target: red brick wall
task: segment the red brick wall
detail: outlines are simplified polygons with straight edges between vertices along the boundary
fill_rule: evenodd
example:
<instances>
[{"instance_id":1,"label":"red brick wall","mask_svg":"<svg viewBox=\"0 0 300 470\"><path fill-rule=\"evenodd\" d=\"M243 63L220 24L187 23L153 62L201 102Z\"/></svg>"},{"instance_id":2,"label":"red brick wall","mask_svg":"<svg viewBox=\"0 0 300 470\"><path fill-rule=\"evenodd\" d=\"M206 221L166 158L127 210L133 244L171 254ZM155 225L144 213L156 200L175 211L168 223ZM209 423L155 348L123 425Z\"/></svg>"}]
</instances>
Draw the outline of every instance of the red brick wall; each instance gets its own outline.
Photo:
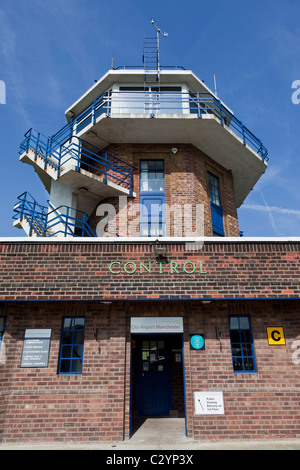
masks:
<instances>
[{"instance_id":1,"label":"red brick wall","mask_svg":"<svg viewBox=\"0 0 300 470\"><path fill-rule=\"evenodd\" d=\"M0 315L6 316L5 345L5 362L0 364L0 428L2 440L85 440L110 439L119 440L129 435L130 395L130 359L131 351L130 316L182 316L184 320L184 344L187 424L189 435L198 439L221 437L299 437L300 426L299 405L299 376L300 366L292 361L294 340L300 340L300 301L291 299L299 299L299 243L207 242L200 252L187 251L184 244L168 245L169 264L163 266L164 271L160 274L150 244L105 244L95 241L84 243L73 241L40 243L36 241L14 242L8 240L0 245ZM57 376L57 369L62 320L64 316L82 316L86 316L86 326L83 375L76 376ZM230 313L251 315L257 370L255 374L233 374L227 317ZM52 328L49 367L45 369L20 369L25 328ZM225 416L200 417L194 415L193 392L207 390L223 390L225 406ZM267 341L266 326L284 326L286 346L270 347ZM188 334L205 333L206 351L190 351ZM205 273L186 274L181 267L185 261L202 262ZM138 267L134 274L125 274L123 267L127 261L134 261ZM119 274L113 274L108 270L112 261L122 261ZM144 269L139 273L140 260L146 265L150 259L155 269L150 274ZM192 299L196 297L216 299L207 305ZM179 273L170 273L171 261L177 262ZM221 343L216 339L215 331L216 326L222 330ZM110 304L101 303L101 299L119 300ZM99 343L93 336L98 327Z\"/></svg>"},{"instance_id":2,"label":"red brick wall","mask_svg":"<svg viewBox=\"0 0 300 470\"><path fill-rule=\"evenodd\" d=\"M0 300L31 299L49 300L60 299L147 299L228 298L298 298L300 293L299 274L300 243L288 243L206 242L201 250L188 252L184 243L167 245L168 264L158 265L150 243L121 243L115 244L98 242L93 240L88 243L77 242L74 240L66 242L52 241L46 243L32 242L13 243L8 240L0 245ZM183 271L184 262L193 262L196 268L194 273L188 274ZM133 261L135 265L128 265L126 269L130 271L136 266L136 270L132 275L124 272L124 264ZM108 268L113 261L121 264L112 266L114 271L120 270L120 274L113 274ZM144 267L140 273L140 261L148 268L151 261L151 275ZM192 265L187 265L185 270L191 270ZM200 262L205 273L201 273Z\"/></svg>"},{"instance_id":3,"label":"red brick wall","mask_svg":"<svg viewBox=\"0 0 300 470\"><path fill-rule=\"evenodd\" d=\"M165 201L169 208L176 204L183 208L184 204L204 204L204 236L212 236L212 227L207 172L212 172L219 178L221 199L223 211L224 230L226 236L239 236L239 228L235 201L233 180L231 172L222 167L202 152L192 145L183 144L177 145L178 152L175 156L171 152L171 145L153 145L113 144L108 147L108 151L135 167L134 178L134 191L137 197L133 199L129 198L128 203L129 209L133 203L139 203L139 190L140 184L139 175L140 161L147 159L157 159L164 160L165 176ZM180 222L172 214L170 224L170 236L178 235L178 231L181 227ZM120 230L120 223L118 202L117 198L109 198L104 201L99 201L99 204L110 203L116 207L117 217L117 226ZM97 224L101 218L96 216L96 208L92 216L93 221ZM189 230L196 231L196 225L194 217ZM129 231L128 236L139 236L138 232ZM192 232L181 234L188 237ZM128 223L134 218L129 216Z\"/></svg>"},{"instance_id":4,"label":"red brick wall","mask_svg":"<svg viewBox=\"0 0 300 470\"><path fill-rule=\"evenodd\" d=\"M6 316L6 327L4 339L5 349L5 364L0 365L1 398L0 441L25 441L116 440L123 440L124 408L125 347L125 314L118 304L112 312L110 306L102 304L74 304L52 303L30 304L19 303L3 307L0 314ZM62 320L64 316L86 316L84 352L84 363L82 375L57 375ZM20 368L25 328L51 328L52 333L48 368ZM97 341L93 335L97 327L99 332Z\"/></svg>"},{"instance_id":5,"label":"red brick wall","mask_svg":"<svg viewBox=\"0 0 300 470\"><path fill-rule=\"evenodd\" d=\"M61 302L12 302L1 306L0 315L5 315L7 320L4 340L6 352L6 362L0 364L0 441L70 441L120 440L129 435L130 394L130 356L131 342L129 325L131 316L184 316L184 347L187 424L189 436L196 439L300 437L299 385L300 365L292 361L294 340L300 340L300 301L221 301L204 304L198 301L180 302L123 302L108 305L100 302L65 303ZM83 373L75 376L57 375L57 370L62 321L64 316L82 316L86 316ZM257 367L257 373L233 373L228 324L228 314L250 314ZM25 328L52 328L52 333L48 368L20 368ZM194 391L223 391L225 415L217 416L196 416L194 412ZM287 343L283 346L268 346L266 328L274 325L283 326ZM204 333L206 342L204 351L189 350L189 334ZM221 342L216 339L215 330L216 326L222 331ZM98 341L93 335L98 327Z\"/></svg>"},{"instance_id":6,"label":"red brick wall","mask_svg":"<svg viewBox=\"0 0 300 470\"><path fill-rule=\"evenodd\" d=\"M299 390L300 364L293 363L292 357L295 350L293 346L294 341L300 339L300 302L260 302L222 302L205 306L201 309L195 306L189 309L189 328L206 334L206 351L190 351L186 343L186 379L187 389L188 424L189 432L195 439L212 438L291 438L300 437L300 401ZM249 314L251 321L257 369L257 373L233 373L228 324L228 314ZM193 391L223 391L225 416L197 416L193 414ZM278 346L270 346L267 340L266 327L275 325L284 327L286 345ZM216 339L215 326L221 329L221 343Z\"/></svg>"}]
</instances>

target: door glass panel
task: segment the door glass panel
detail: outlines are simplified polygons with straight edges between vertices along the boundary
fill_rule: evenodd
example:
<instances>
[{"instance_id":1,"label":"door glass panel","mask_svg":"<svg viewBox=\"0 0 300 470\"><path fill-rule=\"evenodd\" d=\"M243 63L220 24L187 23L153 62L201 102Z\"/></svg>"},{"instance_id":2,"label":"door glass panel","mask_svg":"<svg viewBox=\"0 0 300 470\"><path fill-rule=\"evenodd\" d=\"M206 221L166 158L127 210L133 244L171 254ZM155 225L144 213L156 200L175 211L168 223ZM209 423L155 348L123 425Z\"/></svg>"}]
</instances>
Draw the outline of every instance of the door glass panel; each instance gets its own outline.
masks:
<instances>
[{"instance_id":1,"label":"door glass panel","mask_svg":"<svg viewBox=\"0 0 300 470\"><path fill-rule=\"evenodd\" d=\"M142 361L147 361L149 358L149 342L147 341L143 341L142 348Z\"/></svg>"},{"instance_id":2,"label":"door glass panel","mask_svg":"<svg viewBox=\"0 0 300 470\"><path fill-rule=\"evenodd\" d=\"M148 371L155 372L159 371L164 371L165 369L166 358L165 353L165 342L163 341L151 340L153 341L142 341L142 372Z\"/></svg>"}]
</instances>

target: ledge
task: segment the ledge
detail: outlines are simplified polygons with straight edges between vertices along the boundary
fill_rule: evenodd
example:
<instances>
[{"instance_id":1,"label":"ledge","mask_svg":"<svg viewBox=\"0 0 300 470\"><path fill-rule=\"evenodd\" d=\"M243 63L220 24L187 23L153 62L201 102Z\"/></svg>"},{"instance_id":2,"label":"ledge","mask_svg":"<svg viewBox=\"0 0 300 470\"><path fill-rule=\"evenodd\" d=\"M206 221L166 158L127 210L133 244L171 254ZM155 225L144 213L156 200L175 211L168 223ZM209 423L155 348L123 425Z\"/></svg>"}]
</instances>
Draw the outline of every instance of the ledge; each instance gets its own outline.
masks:
<instances>
[{"instance_id":1,"label":"ledge","mask_svg":"<svg viewBox=\"0 0 300 470\"><path fill-rule=\"evenodd\" d=\"M300 237L194 237L196 238L188 237L115 237L72 237L68 238L64 237L40 237L36 238L24 237L0 237L0 244L20 243L37 244L110 244L152 244L158 241L161 244L170 244L197 243L222 244L235 243L239 244L264 243L300 243Z\"/></svg>"}]
</instances>

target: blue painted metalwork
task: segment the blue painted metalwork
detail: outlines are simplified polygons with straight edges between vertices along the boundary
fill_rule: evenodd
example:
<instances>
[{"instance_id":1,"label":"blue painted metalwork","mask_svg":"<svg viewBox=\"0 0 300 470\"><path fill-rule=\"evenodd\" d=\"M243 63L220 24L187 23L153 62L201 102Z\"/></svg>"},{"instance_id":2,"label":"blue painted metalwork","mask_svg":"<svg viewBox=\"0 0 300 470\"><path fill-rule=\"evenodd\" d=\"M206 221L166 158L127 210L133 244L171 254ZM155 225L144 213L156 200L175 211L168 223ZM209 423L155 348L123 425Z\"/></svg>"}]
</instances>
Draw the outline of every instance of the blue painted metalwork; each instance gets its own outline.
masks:
<instances>
[{"instance_id":1,"label":"blue painted metalwork","mask_svg":"<svg viewBox=\"0 0 300 470\"><path fill-rule=\"evenodd\" d=\"M208 172L209 192L210 200L211 214L213 234L221 236L225 236L224 230L223 217L223 210L221 204L220 192L219 183L219 178L212 174L213 173Z\"/></svg>"},{"instance_id":2,"label":"blue painted metalwork","mask_svg":"<svg viewBox=\"0 0 300 470\"><path fill-rule=\"evenodd\" d=\"M183 335L181 335L182 348L182 359L183 377L183 381L184 399L184 405L185 423L185 436L188 437L187 422L187 415L186 396L186 386L185 371L185 367L184 348L184 342Z\"/></svg>"},{"instance_id":3,"label":"blue painted metalwork","mask_svg":"<svg viewBox=\"0 0 300 470\"><path fill-rule=\"evenodd\" d=\"M256 367L255 355L254 350L252 333L250 319L249 315L229 315L229 326L231 346L233 370L236 373L253 373L257 372Z\"/></svg>"},{"instance_id":4,"label":"blue painted metalwork","mask_svg":"<svg viewBox=\"0 0 300 470\"><path fill-rule=\"evenodd\" d=\"M59 355L58 372L59 375L75 375L82 374L84 346L85 324L85 317L64 317L63 321L62 330L60 349Z\"/></svg>"},{"instance_id":5,"label":"blue painted metalwork","mask_svg":"<svg viewBox=\"0 0 300 470\"><path fill-rule=\"evenodd\" d=\"M160 237L165 236L165 225L166 221L165 214L165 193L164 170L164 160L141 160L140 163L140 236L156 236Z\"/></svg>"},{"instance_id":6,"label":"blue painted metalwork","mask_svg":"<svg viewBox=\"0 0 300 470\"><path fill-rule=\"evenodd\" d=\"M113 70L125 70L140 69L144 69L144 66L132 66L123 65L115 67L114 66ZM169 65L171 66L164 66L160 65L160 70L171 70L186 70L185 67L177 65L175 66Z\"/></svg>"},{"instance_id":7,"label":"blue painted metalwork","mask_svg":"<svg viewBox=\"0 0 300 470\"><path fill-rule=\"evenodd\" d=\"M239 137L245 145L249 145L256 153L260 155L263 161L268 161L268 151L261 141L239 120L223 105L219 99L210 93L205 93L191 92L187 93L179 92L169 92L156 90L154 91L108 91L103 93L52 137L57 143L64 143L72 137L76 135L88 126L95 123L99 117L103 114L109 117L114 113L120 114L125 113L143 113L152 115L154 118L157 113L184 114L195 114L200 118L209 114L214 115L220 122L220 124L229 128ZM146 105L149 101L149 93L154 93L156 98L154 108L150 110Z\"/></svg>"},{"instance_id":8,"label":"blue painted metalwork","mask_svg":"<svg viewBox=\"0 0 300 470\"><path fill-rule=\"evenodd\" d=\"M215 204L211 202L210 205L211 209L211 213L212 225L213 233L220 236L225 236L224 230L223 219L223 211L222 207L218 206Z\"/></svg>"},{"instance_id":9,"label":"blue painted metalwork","mask_svg":"<svg viewBox=\"0 0 300 470\"><path fill-rule=\"evenodd\" d=\"M99 148L70 133L71 128L68 128L68 135L64 132L57 133L57 136L47 137L43 135L39 132L31 128L27 132L24 139L20 145L20 153L27 152L31 148L35 154L35 161L39 155L44 159L44 169L50 164L57 170L57 177L60 178L62 168L68 161L73 161L78 172L81 168L103 176L105 184L109 180L128 189L130 194L133 195L133 166L120 159L114 155Z\"/></svg>"},{"instance_id":10,"label":"blue painted metalwork","mask_svg":"<svg viewBox=\"0 0 300 470\"><path fill-rule=\"evenodd\" d=\"M2 342L4 333L5 331L5 327L6 317L2 316L0 316L0 352L1 350Z\"/></svg>"},{"instance_id":11,"label":"blue painted metalwork","mask_svg":"<svg viewBox=\"0 0 300 470\"><path fill-rule=\"evenodd\" d=\"M40 205L28 192L25 192L18 197L18 202L14 207L14 212L16 213L13 217L14 220L21 220L25 217L30 226L29 231L29 237L34 233L40 237L51 237L60 236L65 237L69 236L78 237L96 237L96 225L85 212L63 205L56 208L48 201L48 207Z\"/></svg>"}]
</instances>

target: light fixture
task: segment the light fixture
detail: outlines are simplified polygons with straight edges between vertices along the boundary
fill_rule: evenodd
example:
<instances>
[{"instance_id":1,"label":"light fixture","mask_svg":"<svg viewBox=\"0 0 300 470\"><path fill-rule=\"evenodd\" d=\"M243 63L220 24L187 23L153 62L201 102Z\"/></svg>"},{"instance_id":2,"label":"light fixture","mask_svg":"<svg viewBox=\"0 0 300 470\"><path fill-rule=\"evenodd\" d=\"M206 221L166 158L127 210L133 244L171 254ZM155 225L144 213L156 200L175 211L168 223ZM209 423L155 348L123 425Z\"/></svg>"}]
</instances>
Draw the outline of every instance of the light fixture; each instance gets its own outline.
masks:
<instances>
[{"instance_id":1,"label":"light fixture","mask_svg":"<svg viewBox=\"0 0 300 470\"><path fill-rule=\"evenodd\" d=\"M167 250L166 246L164 245L156 245L154 248L155 254L160 257L164 256L166 254Z\"/></svg>"},{"instance_id":2,"label":"light fixture","mask_svg":"<svg viewBox=\"0 0 300 470\"><path fill-rule=\"evenodd\" d=\"M210 304L211 302L211 300L202 300L202 303L205 304Z\"/></svg>"},{"instance_id":3,"label":"light fixture","mask_svg":"<svg viewBox=\"0 0 300 470\"><path fill-rule=\"evenodd\" d=\"M165 255L167 254L167 246L163 244L160 244L160 241L157 239L153 244L154 252L156 257L156 261L159 263L167 263L167 259ZM152 243L151 244L152 246Z\"/></svg>"},{"instance_id":4,"label":"light fixture","mask_svg":"<svg viewBox=\"0 0 300 470\"><path fill-rule=\"evenodd\" d=\"M174 155L178 153L178 148L175 148L175 147L171 149L172 154L174 154Z\"/></svg>"}]
</instances>

